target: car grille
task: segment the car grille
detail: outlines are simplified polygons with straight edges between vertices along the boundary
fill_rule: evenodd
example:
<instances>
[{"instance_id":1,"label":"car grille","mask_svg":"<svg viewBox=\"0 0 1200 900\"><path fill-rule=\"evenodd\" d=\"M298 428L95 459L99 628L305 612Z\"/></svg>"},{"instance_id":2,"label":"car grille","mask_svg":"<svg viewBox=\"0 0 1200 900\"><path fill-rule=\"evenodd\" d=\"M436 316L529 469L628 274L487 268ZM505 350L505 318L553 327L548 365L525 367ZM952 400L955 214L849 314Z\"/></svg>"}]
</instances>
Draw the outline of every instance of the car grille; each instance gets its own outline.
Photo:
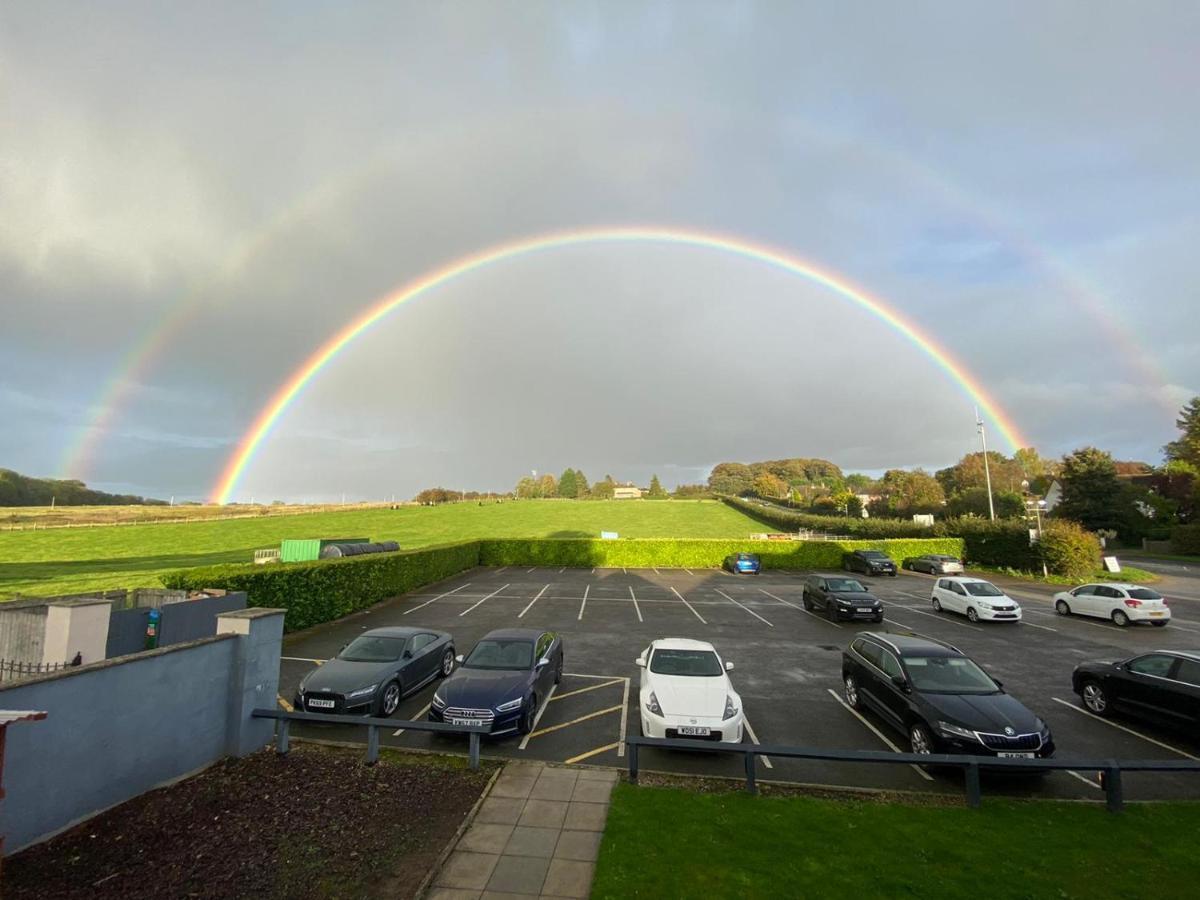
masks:
<instances>
[{"instance_id":1,"label":"car grille","mask_svg":"<svg viewBox=\"0 0 1200 900\"><path fill-rule=\"evenodd\" d=\"M705 736L689 735L680 735L677 729L671 728L666 728L666 739L678 739L718 742L722 740L722 732L718 730L711 731L709 735Z\"/></svg>"},{"instance_id":2,"label":"car grille","mask_svg":"<svg viewBox=\"0 0 1200 900\"><path fill-rule=\"evenodd\" d=\"M1003 612L1010 612L1015 611L1016 607L1014 606L994 606L992 611Z\"/></svg>"},{"instance_id":3,"label":"car grille","mask_svg":"<svg viewBox=\"0 0 1200 900\"><path fill-rule=\"evenodd\" d=\"M1036 733L1025 734L1010 736L1001 734L975 733L986 748L993 750L1006 752L1013 751L1038 751L1042 745L1042 737Z\"/></svg>"},{"instance_id":4,"label":"car grille","mask_svg":"<svg viewBox=\"0 0 1200 900\"><path fill-rule=\"evenodd\" d=\"M467 708L449 707L442 711L443 718L469 719L474 720L490 728L493 723L495 716L493 711L489 709L477 709Z\"/></svg>"}]
</instances>

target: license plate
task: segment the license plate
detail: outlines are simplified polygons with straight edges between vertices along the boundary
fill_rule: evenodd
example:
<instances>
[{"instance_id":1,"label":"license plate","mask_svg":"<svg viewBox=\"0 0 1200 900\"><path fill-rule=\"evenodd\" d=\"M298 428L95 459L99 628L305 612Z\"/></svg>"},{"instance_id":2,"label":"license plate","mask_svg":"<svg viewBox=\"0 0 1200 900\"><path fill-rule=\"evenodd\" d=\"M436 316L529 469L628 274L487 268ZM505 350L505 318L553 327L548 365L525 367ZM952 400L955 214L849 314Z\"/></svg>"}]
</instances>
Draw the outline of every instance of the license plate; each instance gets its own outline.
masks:
<instances>
[{"instance_id":1,"label":"license plate","mask_svg":"<svg viewBox=\"0 0 1200 900\"><path fill-rule=\"evenodd\" d=\"M464 718L449 717L446 720L449 724L457 726L475 726L479 724L479 720Z\"/></svg>"},{"instance_id":2,"label":"license plate","mask_svg":"<svg viewBox=\"0 0 1200 900\"><path fill-rule=\"evenodd\" d=\"M696 736L709 736L711 733L711 729L707 727L687 726L679 727L679 735Z\"/></svg>"},{"instance_id":3,"label":"license plate","mask_svg":"<svg viewBox=\"0 0 1200 900\"><path fill-rule=\"evenodd\" d=\"M326 699L310 699L308 702L308 706L312 708L326 708L331 709L335 707L335 701Z\"/></svg>"},{"instance_id":4,"label":"license plate","mask_svg":"<svg viewBox=\"0 0 1200 900\"><path fill-rule=\"evenodd\" d=\"M1001 758L1035 758L1036 754L1032 752L998 752L997 756Z\"/></svg>"},{"instance_id":5,"label":"license plate","mask_svg":"<svg viewBox=\"0 0 1200 900\"><path fill-rule=\"evenodd\" d=\"M1162 612L1150 612L1149 616L1154 617L1161 617L1165 614Z\"/></svg>"}]
</instances>

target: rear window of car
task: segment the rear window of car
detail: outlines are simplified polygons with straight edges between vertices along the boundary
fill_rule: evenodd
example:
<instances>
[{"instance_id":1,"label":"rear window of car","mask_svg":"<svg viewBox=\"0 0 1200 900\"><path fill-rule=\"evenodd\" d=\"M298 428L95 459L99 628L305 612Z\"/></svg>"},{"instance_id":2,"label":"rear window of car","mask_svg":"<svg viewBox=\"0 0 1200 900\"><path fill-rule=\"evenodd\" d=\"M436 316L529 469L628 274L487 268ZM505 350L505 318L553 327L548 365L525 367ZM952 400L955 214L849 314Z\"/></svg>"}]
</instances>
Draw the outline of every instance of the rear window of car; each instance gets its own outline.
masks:
<instances>
[{"instance_id":1,"label":"rear window of car","mask_svg":"<svg viewBox=\"0 0 1200 900\"><path fill-rule=\"evenodd\" d=\"M881 662L882 649L869 641L859 640L854 644L854 648L861 656L874 665L879 666Z\"/></svg>"},{"instance_id":2,"label":"rear window of car","mask_svg":"<svg viewBox=\"0 0 1200 900\"><path fill-rule=\"evenodd\" d=\"M714 652L703 650L673 649L658 649L653 654L650 664L650 672L672 676L709 677L721 675L723 671L719 660Z\"/></svg>"},{"instance_id":3,"label":"rear window of car","mask_svg":"<svg viewBox=\"0 0 1200 900\"><path fill-rule=\"evenodd\" d=\"M1152 590L1144 588L1137 588L1128 590L1128 597L1141 600L1159 600L1164 599L1162 595Z\"/></svg>"},{"instance_id":4,"label":"rear window of car","mask_svg":"<svg viewBox=\"0 0 1200 900\"><path fill-rule=\"evenodd\" d=\"M738 554L738 559L742 561L756 561L757 557L753 554L745 553Z\"/></svg>"}]
</instances>

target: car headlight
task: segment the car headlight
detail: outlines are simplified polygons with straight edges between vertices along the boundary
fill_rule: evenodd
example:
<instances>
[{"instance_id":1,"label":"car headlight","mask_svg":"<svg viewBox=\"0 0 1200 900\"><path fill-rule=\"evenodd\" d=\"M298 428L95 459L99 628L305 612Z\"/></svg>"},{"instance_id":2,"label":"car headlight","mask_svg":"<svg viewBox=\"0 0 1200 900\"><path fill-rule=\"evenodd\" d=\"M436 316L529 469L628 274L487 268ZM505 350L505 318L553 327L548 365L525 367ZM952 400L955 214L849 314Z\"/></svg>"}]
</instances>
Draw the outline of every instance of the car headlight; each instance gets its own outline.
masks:
<instances>
[{"instance_id":1,"label":"car headlight","mask_svg":"<svg viewBox=\"0 0 1200 900\"><path fill-rule=\"evenodd\" d=\"M519 697L515 699L501 704L496 707L497 712L509 712L519 709L523 703L523 698Z\"/></svg>"},{"instance_id":2,"label":"car headlight","mask_svg":"<svg viewBox=\"0 0 1200 900\"><path fill-rule=\"evenodd\" d=\"M432 699L431 704L434 708L440 709L444 709L447 704L445 699L440 695L440 691L436 691Z\"/></svg>"},{"instance_id":3,"label":"car headlight","mask_svg":"<svg viewBox=\"0 0 1200 900\"><path fill-rule=\"evenodd\" d=\"M378 683L375 683L369 686L354 690L346 695L346 699L353 699L369 695L374 693L378 687Z\"/></svg>"},{"instance_id":4,"label":"car headlight","mask_svg":"<svg viewBox=\"0 0 1200 900\"><path fill-rule=\"evenodd\" d=\"M651 692L645 707L647 711L657 716L661 717L665 716L655 694Z\"/></svg>"},{"instance_id":5,"label":"car headlight","mask_svg":"<svg viewBox=\"0 0 1200 900\"><path fill-rule=\"evenodd\" d=\"M732 695L727 695L725 707L723 715L723 720L727 720L738 714L739 710Z\"/></svg>"},{"instance_id":6,"label":"car headlight","mask_svg":"<svg viewBox=\"0 0 1200 900\"><path fill-rule=\"evenodd\" d=\"M942 721L938 721L938 729L946 736L963 738L974 741L978 740L974 732L964 727Z\"/></svg>"}]
</instances>

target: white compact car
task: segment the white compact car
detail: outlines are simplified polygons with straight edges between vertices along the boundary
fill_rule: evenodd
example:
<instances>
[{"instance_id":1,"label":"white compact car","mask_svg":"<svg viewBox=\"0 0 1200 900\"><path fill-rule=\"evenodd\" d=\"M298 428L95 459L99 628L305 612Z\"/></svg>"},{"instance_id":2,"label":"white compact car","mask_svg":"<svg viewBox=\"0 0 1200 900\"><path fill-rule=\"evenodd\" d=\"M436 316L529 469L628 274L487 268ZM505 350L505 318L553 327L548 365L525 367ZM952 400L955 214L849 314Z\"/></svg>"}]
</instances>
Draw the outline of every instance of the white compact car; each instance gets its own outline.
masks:
<instances>
[{"instance_id":1,"label":"white compact car","mask_svg":"<svg viewBox=\"0 0 1200 900\"><path fill-rule=\"evenodd\" d=\"M1054 598L1056 612L1062 615L1076 614L1108 619L1118 626L1128 626L1131 622L1146 621L1160 627L1167 625L1171 617L1170 609L1160 593L1140 585L1125 583L1100 583L1083 585L1070 591L1056 594Z\"/></svg>"},{"instance_id":2,"label":"white compact car","mask_svg":"<svg viewBox=\"0 0 1200 900\"><path fill-rule=\"evenodd\" d=\"M956 577L939 578L932 589L931 602L935 611L947 610L964 614L971 622L988 621L999 621L1018 622L1022 617L1022 610L1018 603L990 582L981 579L960 576Z\"/></svg>"},{"instance_id":3,"label":"white compact car","mask_svg":"<svg viewBox=\"0 0 1200 900\"><path fill-rule=\"evenodd\" d=\"M639 704L642 734L647 737L688 739L738 743L742 741L744 719L741 700L731 685L727 672L733 669L733 662L723 662L711 644L695 640L667 638L654 641L634 663L642 669Z\"/></svg>"}]
</instances>

